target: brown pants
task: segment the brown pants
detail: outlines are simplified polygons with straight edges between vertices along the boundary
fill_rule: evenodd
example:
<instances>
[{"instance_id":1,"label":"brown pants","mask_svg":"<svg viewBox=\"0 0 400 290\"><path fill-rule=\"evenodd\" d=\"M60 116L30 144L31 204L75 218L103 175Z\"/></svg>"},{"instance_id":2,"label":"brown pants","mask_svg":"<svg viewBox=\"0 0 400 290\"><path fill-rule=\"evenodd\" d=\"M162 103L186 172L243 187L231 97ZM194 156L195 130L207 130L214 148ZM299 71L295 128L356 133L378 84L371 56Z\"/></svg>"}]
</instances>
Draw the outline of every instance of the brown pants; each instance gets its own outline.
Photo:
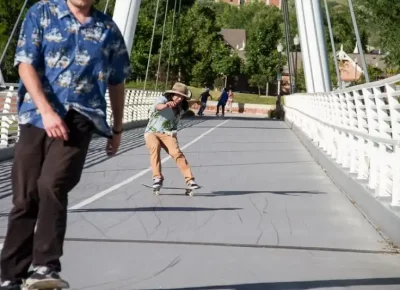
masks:
<instances>
[{"instance_id":1,"label":"brown pants","mask_svg":"<svg viewBox=\"0 0 400 290\"><path fill-rule=\"evenodd\" d=\"M13 206L9 215L7 234L1 256L1 277L3 281L8 280L13 281L26 278L30 265L51 267L58 271L62 271L59 259L63 253L63 244L66 230L68 193L79 182L94 128L93 124L85 117L75 111L69 111L65 119L66 124L70 131L68 141L56 140L48 137L45 130L31 125L21 125L20 137L18 142L15 146L14 158L12 172ZM33 233L36 225L36 233Z\"/></svg>"},{"instance_id":2,"label":"brown pants","mask_svg":"<svg viewBox=\"0 0 400 290\"><path fill-rule=\"evenodd\" d=\"M145 136L146 145L150 153L150 160L153 174L153 178L163 178L161 171L161 163L160 152L162 147L174 160L181 171L184 177L186 182L194 179L192 172L186 159L179 147L178 141L176 137L161 133L146 133Z\"/></svg>"}]
</instances>

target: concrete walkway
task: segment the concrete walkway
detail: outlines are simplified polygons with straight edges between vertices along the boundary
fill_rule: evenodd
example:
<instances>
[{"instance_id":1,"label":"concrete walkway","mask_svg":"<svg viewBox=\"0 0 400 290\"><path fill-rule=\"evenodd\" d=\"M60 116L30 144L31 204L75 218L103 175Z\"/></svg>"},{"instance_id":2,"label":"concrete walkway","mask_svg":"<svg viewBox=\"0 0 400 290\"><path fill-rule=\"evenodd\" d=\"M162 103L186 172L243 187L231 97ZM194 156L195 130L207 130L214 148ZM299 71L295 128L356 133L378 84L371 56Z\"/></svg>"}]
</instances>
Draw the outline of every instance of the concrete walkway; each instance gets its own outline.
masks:
<instances>
[{"instance_id":1,"label":"concrete walkway","mask_svg":"<svg viewBox=\"0 0 400 290\"><path fill-rule=\"evenodd\" d=\"M400 289L400 258L345 195L337 188L284 123L265 119L228 116L223 118L197 118L184 121L184 129L179 132L179 139L199 184L205 186L193 197L187 197L181 189L163 189L160 196L154 196L151 190L141 184L151 184L148 152L144 146L143 127L125 133L121 154L111 159L104 157L104 139L93 140L82 180L70 195L70 210L63 262L63 276L70 282L72 289L239 289L272 289L283 290L306 289ZM10 162L1 163L0 192L0 235L4 236L7 223L7 214L11 205L9 179ZM184 187L184 181L173 161L164 155L163 171L166 187Z\"/></svg>"}]
</instances>

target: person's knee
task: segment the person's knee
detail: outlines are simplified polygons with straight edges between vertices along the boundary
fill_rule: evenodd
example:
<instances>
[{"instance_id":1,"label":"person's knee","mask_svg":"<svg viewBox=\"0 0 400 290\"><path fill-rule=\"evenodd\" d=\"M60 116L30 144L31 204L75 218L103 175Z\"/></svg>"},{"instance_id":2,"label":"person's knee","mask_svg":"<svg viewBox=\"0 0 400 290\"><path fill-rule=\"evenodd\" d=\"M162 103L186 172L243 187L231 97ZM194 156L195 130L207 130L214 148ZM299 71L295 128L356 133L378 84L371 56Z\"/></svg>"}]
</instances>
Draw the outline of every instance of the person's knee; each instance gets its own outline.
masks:
<instances>
[{"instance_id":1,"label":"person's knee","mask_svg":"<svg viewBox=\"0 0 400 290\"><path fill-rule=\"evenodd\" d=\"M148 144L148 146L147 146L151 154L157 154L161 151L161 147L160 144L155 143L155 145L153 142L152 144Z\"/></svg>"},{"instance_id":2,"label":"person's knee","mask_svg":"<svg viewBox=\"0 0 400 290\"><path fill-rule=\"evenodd\" d=\"M64 207L67 203L68 199L68 193L79 183L81 176L80 174L70 174L63 176L59 176L53 175L47 174L49 175L43 175L38 179L39 198L47 200L51 200L55 201Z\"/></svg>"},{"instance_id":3,"label":"person's knee","mask_svg":"<svg viewBox=\"0 0 400 290\"><path fill-rule=\"evenodd\" d=\"M172 158L176 160L177 159L183 157L184 157L184 156L181 150L177 149L172 149L174 150L170 150L169 154L170 154Z\"/></svg>"}]
</instances>

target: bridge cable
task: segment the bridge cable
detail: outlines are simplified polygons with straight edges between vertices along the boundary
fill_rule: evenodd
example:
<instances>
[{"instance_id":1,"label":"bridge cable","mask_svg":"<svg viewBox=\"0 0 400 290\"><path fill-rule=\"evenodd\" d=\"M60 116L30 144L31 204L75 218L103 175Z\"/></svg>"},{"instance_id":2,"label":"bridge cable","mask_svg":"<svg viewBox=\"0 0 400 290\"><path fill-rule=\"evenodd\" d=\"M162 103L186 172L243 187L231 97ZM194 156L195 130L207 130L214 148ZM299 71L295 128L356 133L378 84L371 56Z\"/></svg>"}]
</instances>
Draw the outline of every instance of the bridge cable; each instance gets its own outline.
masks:
<instances>
[{"instance_id":1,"label":"bridge cable","mask_svg":"<svg viewBox=\"0 0 400 290\"><path fill-rule=\"evenodd\" d=\"M371 82L370 81L368 70L361 41L359 33L359 31L355 14L352 0L348 0L350 11L351 16L355 34L358 48L360 55L363 67L366 84L367 83Z\"/></svg>"},{"instance_id":2,"label":"bridge cable","mask_svg":"<svg viewBox=\"0 0 400 290\"><path fill-rule=\"evenodd\" d=\"M180 31L181 25L180 23L181 19L181 8L182 0L179 0L179 6L178 13L179 17L178 17L177 34L178 38L180 37L180 33L181 29ZM180 83L181 79L181 67L179 64L178 75L178 80ZM180 55L179 47L180 48L179 46L178 49L178 53L176 54Z\"/></svg>"},{"instance_id":3,"label":"bridge cable","mask_svg":"<svg viewBox=\"0 0 400 290\"><path fill-rule=\"evenodd\" d=\"M7 51L12 39L14 35L19 22L21 18L28 1L29 0L25 0L23 4L16 22L15 23L12 31L10 36L9 37L5 47L0 58L0 67L4 59L6 52Z\"/></svg>"},{"instance_id":4,"label":"bridge cable","mask_svg":"<svg viewBox=\"0 0 400 290\"><path fill-rule=\"evenodd\" d=\"M173 17L172 26L170 36L169 56L168 59L168 65L166 78L165 89L167 89L168 85L169 75L170 65L170 61L172 48L172 44L174 32L175 17L176 13L177 0L175 0L174 6L174 10Z\"/></svg>"},{"instance_id":5,"label":"bridge cable","mask_svg":"<svg viewBox=\"0 0 400 290\"><path fill-rule=\"evenodd\" d=\"M327 0L324 0L327 21L329 32L332 49L332 50L334 61L337 77L337 79L338 85L340 89L343 89L343 86L341 78L340 73L337 56L336 57L336 52L334 38L333 34L331 21L330 18L330 14L328 5Z\"/></svg>"},{"instance_id":6,"label":"bridge cable","mask_svg":"<svg viewBox=\"0 0 400 290\"><path fill-rule=\"evenodd\" d=\"M291 61L293 61L293 56L291 53L290 29L290 24L288 6L287 0L283 0L282 3L282 12L285 25L286 48L288 65L289 73L290 93L293 94L292 77L293 75Z\"/></svg>"},{"instance_id":7,"label":"bridge cable","mask_svg":"<svg viewBox=\"0 0 400 290\"><path fill-rule=\"evenodd\" d=\"M163 27L161 44L159 56L158 65L156 76L156 81L155 88L156 92L158 88L158 84L160 69L161 61L163 48L165 32L166 22L168 14L168 8L169 0L166 0L165 14L164 18L164 22Z\"/></svg>"},{"instance_id":8,"label":"bridge cable","mask_svg":"<svg viewBox=\"0 0 400 290\"><path fill-rule=\"evenodd\" d=\"M151 58L151 54L154 40L155 31L157 19L158 13L158 11L160 0L157 0L156 10L154 18L153 29L151 41L148 58L148 62L147 64L145 80L144 85L144 89L142 90L146 90L146 87L148 75Z\"/></svg>"},{"instance_id":9,"label":"bridge cable","mask_svg":"<svg viewBox=\"0 0 400 290\"><path fill-rule=\"evenodd\" d=\"M104 14L107 14L107 10L109 5L109 1L111 0L107 0L106 3L104 10Z\"/></svg>"}]
</instances>

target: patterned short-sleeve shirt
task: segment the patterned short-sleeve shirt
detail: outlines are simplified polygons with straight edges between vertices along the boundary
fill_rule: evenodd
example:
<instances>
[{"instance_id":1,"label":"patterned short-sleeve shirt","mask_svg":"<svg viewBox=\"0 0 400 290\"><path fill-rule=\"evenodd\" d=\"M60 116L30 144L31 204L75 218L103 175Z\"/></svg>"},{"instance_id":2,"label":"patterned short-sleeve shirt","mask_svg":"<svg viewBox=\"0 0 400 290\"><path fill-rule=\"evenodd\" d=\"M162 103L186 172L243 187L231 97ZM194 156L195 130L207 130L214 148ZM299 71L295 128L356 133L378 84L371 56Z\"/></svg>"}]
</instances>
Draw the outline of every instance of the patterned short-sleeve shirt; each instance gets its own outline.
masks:
<instances>
[{"instance_id":1,"label":"patterned short-sleeve shirt","mask_svg":"<svg viewBox=\"0 0 400 290\"><path fill-rule=\"evenodd\" d=\"M180 114L176 115L172 108L167 108L161 111L159 111L155 108L157 104L166 104L168 101L165 96L160 96L155 102L153 109L150 116L149 121L145 130L145 133L159 133L172 132L177 131L178 124L180 119Z\"/></svg>"},{"instance_id":2,"label":"patterned short-sleeve shirt","mask_svg":"<svg viewBox=\"0 0 400 290\"><path fill-rule=\"evenodd\" d=\"M83 24L79 23L67 6L66 0L42 0L34 5L29 9L25 18L20 33L15 58L15 65L22 63L31 64L37 71L42 83L43 89L52 107L61 117L65 116L68 110L73 109L88 117L93 122L99 133L105 136L111 136L111 130L106 120L106 104L105 95L108 85L116 85L122 83L131 72L130 60L122 34L111 18L96 9L92 9L90 18ZM29 123L43 129L43 123L40 113L22 82L20 80L18 95L18 111L20 125Z\"/></svg>"}]
</instances>

